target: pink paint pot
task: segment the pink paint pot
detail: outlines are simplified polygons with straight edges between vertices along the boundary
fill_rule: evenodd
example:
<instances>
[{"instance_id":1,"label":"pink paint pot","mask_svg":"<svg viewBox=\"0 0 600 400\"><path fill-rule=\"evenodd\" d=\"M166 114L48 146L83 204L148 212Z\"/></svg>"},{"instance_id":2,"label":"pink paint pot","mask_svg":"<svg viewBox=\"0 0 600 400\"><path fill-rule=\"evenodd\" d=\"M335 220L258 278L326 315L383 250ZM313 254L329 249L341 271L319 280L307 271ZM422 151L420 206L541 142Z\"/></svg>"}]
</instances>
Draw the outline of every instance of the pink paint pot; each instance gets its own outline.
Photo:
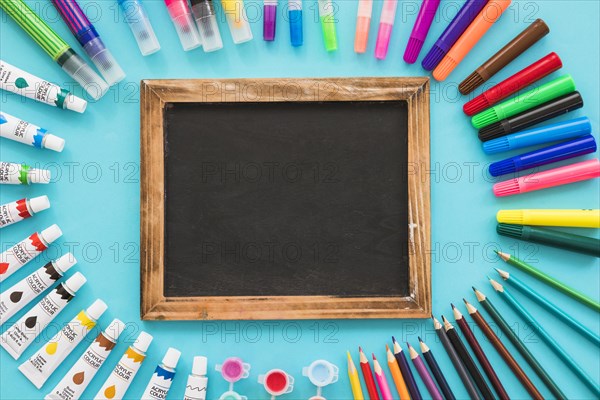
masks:
<instances>
[{"instance_id":1,"label":"pink paint pot","mask_svg":"<svg viewBox=\"0 0 600 400\"><path fill-rule=\"evenodd\" d=\"M221 372L222 377L228 382L233 383L238 381L249 376L249 372L251 367L249 363L244 363L240 358L236 357L230 357L225 360L222 364L218 364L215 366L215 370Z\"/></svg>"},{"instance_id":2,"label":"pink paint pot","mask_svg":"<svg viewBox=\"0 0 600 400\"><path fill-rule=\"evenodd\" d=\"M272 369L265 374L258 377L258 382L264 385L266 391L272 396L276 396L292 392L293 388L294 378L281 369Z\"/></svg>"}]
</instances>

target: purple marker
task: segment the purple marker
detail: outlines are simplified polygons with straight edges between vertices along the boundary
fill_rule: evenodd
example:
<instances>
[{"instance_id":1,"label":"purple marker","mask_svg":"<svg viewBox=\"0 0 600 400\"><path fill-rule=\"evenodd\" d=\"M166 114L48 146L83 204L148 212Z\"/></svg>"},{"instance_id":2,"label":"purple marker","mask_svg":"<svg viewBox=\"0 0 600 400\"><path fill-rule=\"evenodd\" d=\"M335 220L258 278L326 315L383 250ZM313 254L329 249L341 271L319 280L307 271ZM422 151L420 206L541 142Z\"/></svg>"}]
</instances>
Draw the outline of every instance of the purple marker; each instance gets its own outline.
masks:
<instances>
[{"instance_id":1,"label":"purple marker","mask_svg":"<svg viewBox=\"0 0 600 400\"><path fill-rule=\"evenodd\" d=\"M451 22L440 36L422 61L422 66L425 70L432 71L439 63L462 34L487 3L487 0L467 0L463 6L456 15Z\"/></svg>"},{"instance_id":2,"label":"purple marker","mask_svg":"<svg viewBox=\"0 0 600 400\"><path fill-rule=\"evenodd\" d=\"M440 0L423 0L421 7L408 41L404 56L404 61L410 64L414 63L417 59L423 45L440 3Z\"/></svg>"},{"instance_id":3,"label":"purple marker","mask_svg":"<svg viewBox=\"0 0 600 400\"><path fill-rule=\"evenodd\" d=\"M266 41L274 41L275 37L276 26L277 12L277 6L278 0L264 0L264 5L263 10L264 14L263 27L263 39Z\"/></svg>"}]
</instances>

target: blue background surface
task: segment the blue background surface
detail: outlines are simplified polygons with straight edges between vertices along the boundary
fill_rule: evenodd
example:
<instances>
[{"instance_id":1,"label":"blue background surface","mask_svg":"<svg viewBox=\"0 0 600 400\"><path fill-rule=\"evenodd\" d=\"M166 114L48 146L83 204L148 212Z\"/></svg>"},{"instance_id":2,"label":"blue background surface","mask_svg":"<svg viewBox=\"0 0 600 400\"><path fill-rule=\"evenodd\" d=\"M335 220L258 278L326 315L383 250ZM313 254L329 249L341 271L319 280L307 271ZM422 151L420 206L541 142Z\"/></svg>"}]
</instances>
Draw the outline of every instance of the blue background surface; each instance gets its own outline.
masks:
<instances>
[{"instance_id":1,"label":"blue background surface","mask_svg":"<svg viewBox=\"0 0 600 400\"><path fill-rule=\"evenodd\" d=\"M63 153L40 150L1 139L1 160L27 163L52 170L55 182L47 186L1 187L1 203L47 193L53 208L2 231L2 249L56 222L65 234L51 249L2 284L2 291L50 259L72 249L80 263L73 269L84 272L89 282L49 329L22 356L20 363L38 349L59 327L97 298L103 298L110 306L98 325L104 328L115 316L128 323L128 330L83 396L91 399L140 328L155 336L147 358L126 397L138 398L168 346L178 347L183 353L169 399L182 398L193 355L207 355L210 361L208 398L216 398L228 387L213 366L234 354L253 364L250 378L237 384L235 389L253 399L269 397L257 381L258 374L278 366L297 378L294 392L282 398L306 399L317 392L300 370L314 360L322 357L340 366L340 382L323 390L327 399L350 399L351 394L346 373L346 350L351 349L358 367L357 345L385 360L385 346L393 335L416 346L418 334L430 345L459 399L467 396L428 320L201 322L140 322L139 313L139 80L150 78L395 76L424 76L420 61L463 2L443 1L418 63L407 66L401 59L420 2L401 1L387 60L378 62L373 55L381 2L375 1L368 52L360 56L352 52L357 2L338 1L339 52L328 54L324 51L316 11L316 1L305 1L304 47L290 47L288 26L280 11L276 42L263 43L261 19L255 18L263 3L247 3L255 40L235 47L225 22L220 23L225 49L207 55L201 50L183 53L162 1L150 1L145 4L163 49L158 54L142 57L115 1L85 1L81 4L128 76L81 116L2 92L1 109L42 126L68 141ZM552 29L549 35L493 78L496 83L554 50L564 61L564 68L552 78L564 73L572 74L586 103L584 108L560 119L588 115L598 139L599 117L599 3L595 1L516 1L446 81L431 84L432 271L434 313L450 315L450 302L460 303L463 296L473 302L472 284L484 290L570 398L592 398L592 394L491 289L485 278L497 266L516 272L493 257L492 249L502 247L597 299L599 295L599 259L499 237L495 232L495 212L502 208L598 208L598 180L501 199L494 198L491 189L494 180L484 173L488 164L505 156L486 156L461 108L466 99L458 94L457 85L468 74L536 18L543 18ZM1 59L62 85L73 83L14 22L2 12ZM597 381L600 373L599 350L513 289L514 294ZM85 348L79 346L39 392L16 370L19 363L0 350L0 399L41 399L59 380ZM518 271L517 275L598 333L599 315ZM527 398L526 392L476 327L475 331L512 398ZM84 54L48 1L30 2L79 54ZM519 355L515 355L545 396L550 394ZM74 84L74 93L86 97L81 88ZM573 230L597 236L598 231Z\"/></svg>"}]
</instances>

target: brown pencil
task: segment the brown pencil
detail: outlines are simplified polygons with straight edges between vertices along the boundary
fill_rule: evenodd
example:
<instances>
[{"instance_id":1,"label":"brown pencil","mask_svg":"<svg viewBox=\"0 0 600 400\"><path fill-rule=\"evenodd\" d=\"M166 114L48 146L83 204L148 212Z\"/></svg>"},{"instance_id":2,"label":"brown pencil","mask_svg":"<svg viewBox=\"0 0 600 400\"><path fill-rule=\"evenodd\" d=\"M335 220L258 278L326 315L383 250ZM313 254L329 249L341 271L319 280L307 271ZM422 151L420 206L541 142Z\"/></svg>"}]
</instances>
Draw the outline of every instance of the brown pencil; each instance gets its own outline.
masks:
<instances>
[{"instance_id":1,"label":"brown pencil","mask_svg":"<svg viewBox=\"0 0 600 400\"><path fill-rule=\"evenodd\" d=\"M469 314L473 319L498 352L533 399L538 400L543 400L543 396L538 390L511 354L475 307L463 299Z\"/></svg>"},{"instance_id":2,"label":"brown pencil","mask_svg":"<svg viewBox=\"0 0 600 400\"><path fill-rule=\"evenodd\" d=\"M496 373L494 369L476 338L465 319L458 309L452 304L451 304L455 320L474 353L495 390L501 400L509 400L509 396Z\"/></svg>"}]
</instances>

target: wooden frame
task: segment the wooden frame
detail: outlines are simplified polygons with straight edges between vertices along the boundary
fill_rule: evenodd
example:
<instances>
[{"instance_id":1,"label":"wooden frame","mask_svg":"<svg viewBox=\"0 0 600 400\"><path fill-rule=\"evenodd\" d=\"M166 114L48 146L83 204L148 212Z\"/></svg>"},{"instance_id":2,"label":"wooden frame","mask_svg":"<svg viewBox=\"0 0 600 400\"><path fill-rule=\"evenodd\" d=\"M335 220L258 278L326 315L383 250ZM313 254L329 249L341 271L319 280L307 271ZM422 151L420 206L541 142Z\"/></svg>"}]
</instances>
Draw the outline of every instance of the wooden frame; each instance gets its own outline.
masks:
<instances>
[{"instance_id":1,"label":"wooden frame","mask_svg":"<svg viewBox=\"0 0 600 400\"><path fill-rule=\"evenodd\" d=\"M141 85L141 185L140 223L141 295L141 319L146 320L224 320L237 319L250 320L273 319L428 318L431 313L430 210L430 184L427 170L430 164L429 139L429 79L424 77L406 78L343 78L321 79L233 79L211 80L142 80ZM344 298L333 296L183 297L169 298L164 296L164 193L163 114L166 103L187 102L278 102L301 101L406 101L408 105L408 153L409 219L411 226L409 273L409 297L386 297ZM415 220L419 225L413 230Z\"/></svg>"}]
</instances>

